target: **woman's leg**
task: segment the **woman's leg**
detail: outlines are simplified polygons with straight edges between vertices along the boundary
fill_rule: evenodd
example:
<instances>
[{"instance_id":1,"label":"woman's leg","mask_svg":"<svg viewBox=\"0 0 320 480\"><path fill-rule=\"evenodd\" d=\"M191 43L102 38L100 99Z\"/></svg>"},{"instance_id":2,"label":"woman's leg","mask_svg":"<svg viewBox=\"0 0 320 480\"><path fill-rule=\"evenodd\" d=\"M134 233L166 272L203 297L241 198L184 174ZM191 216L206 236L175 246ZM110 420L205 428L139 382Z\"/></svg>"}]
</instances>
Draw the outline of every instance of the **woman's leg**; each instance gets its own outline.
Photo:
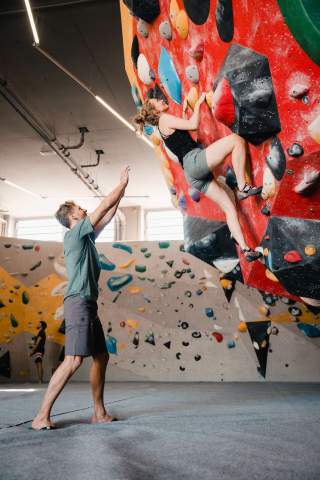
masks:
<instances>
[{"instance_id":1,"label":"woman's leg","mask_svg":"<svg viewBox=\"0 0 320 480\"><path fill-rule=\"evenodd\" d=\"M249 248L246 243L244 238L238 218L236 208L227 194L217 183L215 180L212 180L206 192L206 196L213 200L222 209L225 214L227 224L231 233L233 237L239 245L242 250Z\"/></svg>"},{"instance_id":2,"label":"woman's leg","mask_svg":"<svg viewBox=\"0 0 320 480\"><path fill-rule=\"evenodd\" d=\"M235 134L231 134L216 141L205 149L207 162L208 166L211 171L225 160L225 159L230 153L232 156L232 163L237 181L239 190L243 189L245 185L246 144L245 140L241 137Z\"/></svg>"}]
</instances>

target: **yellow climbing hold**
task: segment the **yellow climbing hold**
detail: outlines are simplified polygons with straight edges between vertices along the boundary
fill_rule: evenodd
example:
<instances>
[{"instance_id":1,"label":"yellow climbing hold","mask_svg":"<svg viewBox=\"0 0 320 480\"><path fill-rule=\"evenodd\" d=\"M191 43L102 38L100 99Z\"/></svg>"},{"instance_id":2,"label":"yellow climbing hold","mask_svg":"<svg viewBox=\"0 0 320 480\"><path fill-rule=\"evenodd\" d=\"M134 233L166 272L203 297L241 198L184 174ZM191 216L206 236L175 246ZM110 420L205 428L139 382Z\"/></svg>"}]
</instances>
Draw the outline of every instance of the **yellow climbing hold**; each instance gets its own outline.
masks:
<instances>
[{"instance_id":1,"label":"yellow climbing hold","mask_svg":"<svg viewBox=\"0 0 320 480\"><path fill-rule=\"evenodd\" d=\"M186 13L184 10L180 10L176 18L176 28L180 37L185 40L187 38L188 34L188 18Z\"/></svg>"},{"instance_id":2,"label":"yellow climbing hold","mask_svg":"<svg viewBox=\"0 0 320 480\"><path fill-rule=\"evenodd\" d=\"M214 105L214 95L213 91L211 91L206 93L206 102L210 109L212 109Z\"/></svg>"},{"instance_id":3,"label":"yellow climbing hold","mask_svg":"<svg viewBox=\"0 0 320 480\"><path fill-rule=\"evenodd\" d=\"M198 93L196 87L192 87L189 91L187 95L187 100L188 104L192 110L193 110L198 99L199 98Z\"/></svg>"},{"instance_id":4,"label":"yellow climbing hold","mask_svg":"<svg viewBox=\"0 0 320 480\"><path fill-rule=\"evenodd\" d=\"M141 292L141 288L133 286L129 286L131 287L128 287L128 292L132 294L136 294L140 292Z\"/></svg>"},{"instance_id":5,"label":"yellow climbing hold","mask_svg":"<svg viewBox=\"0 0 320 480\"><path fill-rule=\"evenodd\" d=\"M265 316L269 316L268 315L270 312L269 308L263 305L260 305L258 309L260 314Z\"/></svg>"},{"instance_id":6,"label":"yellow climbing hold","mask_svg":"<svg viewBox=\"0 0 320 480\"><path fill-rule=\"evenodd\" d=\"M136 321L132 319L128 319L127 322L126 322L129 327L135 329L139 328L139 322Z\"/></svg>"},{"instance_id":7,"label":"yellow climbing hold","mask_svg":"<svg viewBox=\"0 0 320 480\"><path fill-rule=\"evenodd\" d=\"M160 137L159 139L158 135L154 134L152 134L150 138L151 138L152 143L156 146L159 146L161 142Z\"/></svg>"},{"instance_id":8,"label":"yellow climbing hold","mask_svg":"<svg viewBox=\"0 0 320 480\"><path fill-rule=\"evenodd\" d=\"M146 307L139 307L138 310L139 312L144 313L146 309L144 308Z\"/></svg>"},{"instance_id":9,"label":"yellow climbing hold","mask_svg":"<svg viewBox=\"0 0 320 480\"><path fill-rule=\"evenodd\" d=\"M232 281L228 279L223 279L225 278L221 279L220 278L220 283L222 288L225 289L231 289L232 287Z\"/></svg>"},{"instance_id":10,"label":"yellow climbing hold","mask_svg":"<svg viewBox=\"0 0 320 480\"><path fill-rule=\"evenodd\" d=\"M169 9L170 19L173 26L176 27L176 20L179 12L179 8L178 4L176 0L171 0Z\"/></svg>"},{"instance_id":11,"label":"yellow climbing hold","mask_svg":"<svg viewBox=\"0 0 320 480\"><path fill-rule=\"evenodd\" d=\"M266 258L267 257L269 253L269 249L268 248L264 248L263 250L263 254Z\"/></svg>"},{"instance_id":12,"label":"yellow climbing hold","mask_svg":"<svg viewBox=\"0 0 320 480\"><path fill-rule=\"evenodd\" d=\"M247 327L245 322L241 321L240 321L238 325L238 331L242 333L246 332L247 331Z\"/></svg>"},{"instance_id":13,"label":"yellow climbing hold","mask_svg":"<svg viewBox=\"0 0 320 480\"><path fill-rule=\"evenodd\" d=\"M135 259L131 259L127 262L119 265L120 270L121 269L125 269L131 266L135 261Z\"/></svg>"},{"instance_id":14,"label":"yellow climbing hold","mask_svg":"<svg viewBox=\"0 0 320 480\"><path fill-rule=\"evenodd\" d=\"M315 246L310 244L311 245L307 245L304 250L306 255L310 256L314 256L315 255L317 250Z\"/></svg>"},{"instance_id":15,"label":"yellow climbing hold","mask_svg":"<svg viewBox=\"0 0 320 480\"><path fill-rule=\"evenodd\" d=\"M279 282L279 280L277 278L270 270L266 269L265 272L266 277L270 280L275 282Z\"/></svg>"}]
</instances>

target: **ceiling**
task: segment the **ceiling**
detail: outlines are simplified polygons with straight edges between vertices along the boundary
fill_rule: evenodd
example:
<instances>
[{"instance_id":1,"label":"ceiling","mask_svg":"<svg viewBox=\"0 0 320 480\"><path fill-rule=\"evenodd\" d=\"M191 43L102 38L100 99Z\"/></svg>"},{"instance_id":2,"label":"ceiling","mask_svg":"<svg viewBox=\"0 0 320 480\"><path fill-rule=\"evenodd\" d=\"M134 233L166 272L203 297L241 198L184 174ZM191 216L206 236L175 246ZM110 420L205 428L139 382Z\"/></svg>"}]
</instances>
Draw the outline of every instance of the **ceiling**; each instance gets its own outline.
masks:
<instances>
[{"instance_id":1,"label":"ceiling","mask_svg":"<svg viewBox=\"0 0 320 480\"><path fill-rule=\"evenodd\" d=\"M72 151L73 158L80 164L94 163L96 158L95 149L101 149L105 152L98 167L87 169L105 195L118 183L120 168L127 164L131 165L131 179L122 206L139 205L146 208L171 208L170 197L157 159L151 148L115 118L90 95L38 52L32 45L33 39L22 0L1 0L0 12L0 78L7 81L8 87L21 99L40 121L48 127L64 145L72 145L80 140L79 127L86 126L89 132L81 149ZM134 114L135 109L124 67L119 2L104 0L63 0L33 0L32 4L40 38L40 45L129 121ZM45 142L0 95L0 176L5 178L31 191L47 197L47 199L40 199L0 182L0 208L8 210L10 215L21 218L26 217L52 215L60 203L67 199L73 199L88 209L96 207L97 200L92 198L92 194L56 154L44 156L39 153Z\"/></svg>"}]
</instances>

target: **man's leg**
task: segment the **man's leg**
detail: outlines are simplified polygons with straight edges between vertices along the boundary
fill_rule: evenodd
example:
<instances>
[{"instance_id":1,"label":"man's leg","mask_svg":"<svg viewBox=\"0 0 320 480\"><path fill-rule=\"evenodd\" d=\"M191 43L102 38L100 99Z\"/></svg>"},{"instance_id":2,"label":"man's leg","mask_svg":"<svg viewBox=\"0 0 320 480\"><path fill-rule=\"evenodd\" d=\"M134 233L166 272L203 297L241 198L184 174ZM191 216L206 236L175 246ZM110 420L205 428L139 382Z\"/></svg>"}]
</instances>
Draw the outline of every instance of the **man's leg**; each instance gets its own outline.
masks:
<instances>
[{"instance_id":1,"label":"man's leg","mask_svg":"<svg viewBox=\"0 0 320 480\"><path fill-rule=\"evenodd\" d=\"M104 404L104 395L105 375L108 362L109 358L109 354L106 352L100 353L93 356L93 361L90 372L90 379L92 390L93 399L94 405L94 412L92 418L92 423L103 423L112 421L112 417L107 414Z\"/></svg>"},{"instance_id":2,"label":"man's leg","mask_svg":"<svg viewBox=\"0 0 320 480\"><path fill-rule=\"evenodd\" d=\"M42 384L43 382L43 368L42 359L41 361L40 359L36 361L36 365L38 377L38 383Z\"/></svg>"},{"instance_id":3,"label":"man's leg","mask_svg":"<svg viewBox=\"0 0 320 480\"><path fill-rule=\"evenodd\" d=\"M32 424L32 428L39 429L51 425L50 420L50 415L52 407L55 401L69 379L80 366L83 360L83 357L66 355L65 359L54 373L50 381L40 409Z\"/></svg>"}]
</instances>

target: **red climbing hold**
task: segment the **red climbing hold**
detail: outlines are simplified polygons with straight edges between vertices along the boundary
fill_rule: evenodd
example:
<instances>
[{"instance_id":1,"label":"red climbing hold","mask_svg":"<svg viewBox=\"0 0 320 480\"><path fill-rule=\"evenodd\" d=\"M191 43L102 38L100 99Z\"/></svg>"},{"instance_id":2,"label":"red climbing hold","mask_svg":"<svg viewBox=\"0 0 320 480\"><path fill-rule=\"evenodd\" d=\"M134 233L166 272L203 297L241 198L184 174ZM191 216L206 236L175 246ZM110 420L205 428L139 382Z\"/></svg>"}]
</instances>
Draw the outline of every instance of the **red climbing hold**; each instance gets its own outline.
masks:
<instances>
[{"instance_id":1,"label":"red climbing hold","mask_svg":"<svg viewBox=\"0 0 320 480\"><path fill-rule=\"evenodd\" d=\"M217 120L230 127L232 126L235 120L235 108L231 88L229 82L224 78L222 78L217 87L213 95L214 113Z\"/></svg>"},{"instance_id":2,"label":"red climbing hold","mask_svg":"<svg viewBox=\"0 0 320 480\"><path fill-rule=\"evenodd\" d=\"M284 255L284 260L285 260L290 263L296 263L301 261L302 259L302 258L298 251L293 250L288 252Z\"/></svg>"},{"instance_id":3,"label":"red climbing hold","mask_svg":"<svg viewBox=\"0 0 320 480\"><path fill-rule=\"evenodd\" d=\"M191 48L190 47L189 53L191 57L199 61L201 61L203 58L204 50L204 46L203 42L202 42L198 44Z\"/></svg>"},{"instance_id":4,"label":"red climbing hold","mask_svg":"<svg viewBox=\"0 0 320 480\"><path fill-rule=\"evenodd\" d=\"M220 343L223 341L223 335L218 332L214 332L213 331L212 336L214 336L217 342Z\"/></svg>"}]
</instances>

